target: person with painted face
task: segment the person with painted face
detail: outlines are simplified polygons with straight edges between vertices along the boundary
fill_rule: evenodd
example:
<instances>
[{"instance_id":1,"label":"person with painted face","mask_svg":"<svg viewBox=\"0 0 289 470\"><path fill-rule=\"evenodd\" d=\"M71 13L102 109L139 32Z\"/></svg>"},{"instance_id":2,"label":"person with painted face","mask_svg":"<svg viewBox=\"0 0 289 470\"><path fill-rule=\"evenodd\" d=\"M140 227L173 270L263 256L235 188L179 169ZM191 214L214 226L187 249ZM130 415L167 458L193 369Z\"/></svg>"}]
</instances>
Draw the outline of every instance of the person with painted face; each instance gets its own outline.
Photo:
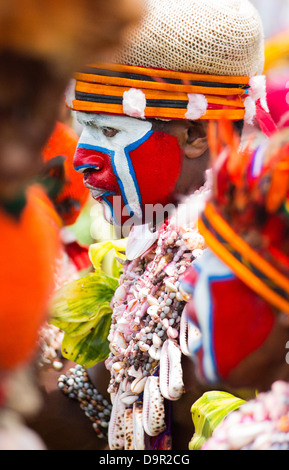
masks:
<instances>
[{"instance_id":1,"label":"person with painted face","mask_svg":"<svg viewBox=\"0 0 289 470\"><path fill-rule=\"evenodd\" d=\"M2 0L0 11L0 86L1 90L0 105L0 229L1 233L0 280L1 289L0 302L0 329L1 333L0 350L0 450L39 448L39 444L22 424L22 415L37 412L39 401L32 391L38 386L35 374L29 372L34 366L39 349L39 333L48 316L48 303L55 286L55 270L61 247L59 236L62 221L42 183L43 167L42 151L53 130L62 106L64 93L71 76L80 65L94 59L96 54L119 43L125 27L138 19L137 2L85 0L81 2L70 0L58 2L47 0ZM15 384L21 391L21 396L14 390Z\"/></svg>"},{"instance_id":2,"label":"person with painted face","mask_svg":"<svg viewBox=\"0 0 289 470\"><path fill-rule=\"evenodd\" d=\"M224 0L220 2L198 0L164 1L146 0L146 11L142 24L128 35L127 44L116 55L113 62L92 63L77 73L67 98L67 105L76 112L83 129L74 158L74 168L83 174L83 179L93 198L101 202L105 217L108 221L122 227L152 223L148 206L160 205L173 211L183 198L200 189L205 182L205 175L209 162L207 130L208 122L221 120L225 116L238 128L245 122L252 125L257 119L262 128L273 125L269 117L265 97L265 81L261 75L264 61L262 25L257 12L247 0ZM188 433L193 433L189 410L196 396L191 373L180 374L180 362L185 358L180 354L179 327L168 329L174 323L165 306L158 323L163 324L171 361L175 356L180 384L184 378L184 386L177 395L180 405L175 401L170 430L160 426L149 442L142 438L133 444L134 449L170 448L167 439L173 428L174 440L173 448L187 448ZM122 351L139 330L124 317L117 320L116 311L119 290L112 303L114 311L110 335L112 356L107 363L110 373L122 364L121 372L125 369L130 352L117 362L119 346ZM179 239L177 234L161 263L166 262L152 281L152 295L145 294L150 307L143 315L151 316L156 308L155 294L161 299L170 294L167 305L171 305L174 292L168 293L164 284L168 281L172 257ZM131 435L125 436L118 432L116 422L124 429L124 415L136 434L136 425L131 425L132 416L118 397L114 402L109 429L109 446L113 449L125 449L132 445ZM152 370L139 377L142 366L133 371L141 381L149 376L152 387L145 396L155 393L161 402L165 397L154 386L164 386L165 380L158 376L158 355L154 353ZM159 255L157 250L146 244L142 251L137 249L137 255L128 257L127 269L132 271L142 257L149 251L154 263ZM139 300L133 290L128 297L121 297L121 306L128 306L136 315L130 315L132 323L138 316L136 306ZM149 279L149 268L144 261L136 278ZM99 384L103 376L95 369L88 374L94 384ZM178 254L184 266L193 252L192 248ZM162 333L158 330L159 336L153 345L161 355ZM180 300L179 311L171 312L181 318L184 298ZM168 229L162 225L161 233L165 240ZM148 350L148 343L137 345L143 347L144 357ZM145 433L152 432L153 417ZM134 397L129 391L128 396L122 397L130 401ZM124 391L124 381L120 378L120 390ZM187 395L181 398L184 388ZM159 413L163 420L164 409ZM109 391L114 395L113 385ZM185 417L191 422L188 427Z\"/></svg>"},{"instance_id":3,"label":"person with painted face","mask_svg":"<svg viewBox=\"0 0 289 470\"><path fill-rule=\"evenodd\" d=\"M262 77L255 76L262 73L264 61L262 26L256 10L246 1L226 1L217 7L213 2L187 1L179 3L145 1L146 11L142 25L128 35L127 44L113 57L113 63L93 63L78 73L72 90L67 99L67 103L77 114L83 130L74 159L74 168L84 174L84 184L90 189L92 197L102 202L106 219L116 225L145 223L150 221L145 209L150 205L175 205L204 183L204 173L208 165L207 121L218 120L224 116L240 125L245 120L252 123L255 115L260 116L255 107L265 95L265 84ZM221 31L224 27L229 33L224 41ZM206 12L206 21L201 13L204 7ZM266 108L266 103L262 99L261 104Z\"/></svg>"},{"instance_id":4,"label":"person with painted face","mask_svg":"<svg viewBox=\"0 0 289 470\"><path fill-rule=\"evenodd\" d=\"M187 304L186 312L191 328L197 328L199 333L190 343L189 349L194 362L198 380L214 387L230 387L237 395L239 389L251 391L251 400L224 420L203 448L211 450L288 450L288 426L283 425L288 418L288 390L289 370L288 366L289 262L288 234L289 230L288 206L289 188L288 168L289 158L289 127L275 133L269 141L261 145L253 139L239 152L239 139L234 138L232 128L222 123L227 129L218 140L218 150L216 155L222 154L222 162L213 166L214 184L211 196L200 217L199 228L207 244L206 252L185 274L181 284L184 291L191 294L191 301ZM239 162L235 159L238 150Z\"/></svg>"},{"instance_id":5,"label":"person with painted face","mask_svg":"<svg viewBox=\"0 0 289 470\"><path fill-rule=\"evenodd\" d=\"M288 315L289 311L288 294L288 147L288 127L274 134L267 144L259 145L252 141L239 153L240 163L235 160L239 138L234 142L227 137L234 134L230 130L225 138L220 140L220 150L225 158L220 166L213 168L215 182L211 197L200 217L199 227L208 247L205 254L185 275L182 281L183 289L193 295L186 310L189 319L201 331L197 341L191 343L190 352L195 359L200 380L215 385L220 383L233 388L247 388L260 391L268 391L274 381L288 380L288 365L285 359L288 337Z\"/></svg>"}]
</instances>

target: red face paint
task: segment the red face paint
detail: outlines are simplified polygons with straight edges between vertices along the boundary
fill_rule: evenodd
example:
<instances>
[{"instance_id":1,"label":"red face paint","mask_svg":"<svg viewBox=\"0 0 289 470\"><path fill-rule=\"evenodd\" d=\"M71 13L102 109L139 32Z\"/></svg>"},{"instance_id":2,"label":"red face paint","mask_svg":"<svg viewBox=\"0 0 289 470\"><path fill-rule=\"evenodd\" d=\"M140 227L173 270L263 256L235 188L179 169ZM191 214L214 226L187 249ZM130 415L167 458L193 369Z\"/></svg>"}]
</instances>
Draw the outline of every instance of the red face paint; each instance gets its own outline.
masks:
<instances>
[{"instance_id":1,"label":"red face paint","mask_svg":"<svg viewBox=\"0 0 289 470\"><path fill-rule=\"evenodd\" d=\"M160 204L165 205L173 201L171 196L181 172L183 155L177 139L169 134L161 132L154 132L148 140L135 150L130 152L130 156L139 186L143 208L148 204Z\"/></svg>"},{"instance_id":2,"label":"red face paint","mask_svg":"<svg viewBox=\"0 0 289 470\"><path fill-rule=\"evenodd\" d=\"M212 303L214 311L212 325L212 343L215 353L216 364L220 377L225 378L247 357L262 346L272 330L275 321L273 311L270 305L257 295L243 283L238 279L221 282L211 282Z\"/></svg>"},{"instance_id":3,"label":"red face paint","mask_svg":"<svg viewBox=\"0 0 289 470\"><path fill-rule=\"evenodd\" d=\"M136 187L139 193L141 203L142 215L140 219L133 218L133 223L147 223L152 221L146 218L146 206L160 204L164 206L173 202L171 195L181 172L182 160L183 156L176 137L160 132L149 133L149 137L136 147L133 143L124 148L124 154L129 163ZM124 200L122 188L123 183L118 176L118 169L115 165L114 152L107 149L94 149L92 145L82 144L76 151L74 159L74 168L84 173L84 184L90 189L92 197L110 207L115 222L122 225L130 219L129 201Z\"/></svg>"},{"instance_id":4,"label":"red face paint","mask_svg":"<svg viewBox=\"0 0 289 470\"><path fill-rule=\"evenodd\" d=\"M83 179L84 185L91 189L100 189L104 192L110 192L117 195L121 194L117 180L112 167L110 155L102 152L87 148L80 148L78 147L75 153L73 162L74 168L81 172L84 174Z\"/></svg>"},{"instance_id":5,"label":"red face paint","mask_svg":"<svg viewBox=\"0 0 289 470\"><path fill-rule=\"evenodd\" d=\"M240 365L264 344L272 331L275 323L275 317L273 309L264 299L259 296L232 273L230 269L225 265L207 248L201 257L194 262L191 269L187 270L181 281L181 288L193 297L186 307L187 318L201 331L202 339L197 349L193 343L191 352L196 360L198 372L207 381L213 383L228 379Z\"/></svg>"}]
</instances>

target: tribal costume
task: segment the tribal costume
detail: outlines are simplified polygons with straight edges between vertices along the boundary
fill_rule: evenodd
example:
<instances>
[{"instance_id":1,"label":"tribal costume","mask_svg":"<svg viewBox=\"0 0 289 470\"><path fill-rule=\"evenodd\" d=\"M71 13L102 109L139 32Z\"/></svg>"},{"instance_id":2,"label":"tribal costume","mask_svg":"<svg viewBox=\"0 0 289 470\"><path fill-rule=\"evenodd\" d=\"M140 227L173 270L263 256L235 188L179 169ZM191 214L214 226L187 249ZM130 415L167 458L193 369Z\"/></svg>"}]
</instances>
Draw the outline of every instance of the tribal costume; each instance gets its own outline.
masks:
<instances>
[{"instance_id":1,"label":"tribal costume","mask_svg":"<svg viewBox=\"0 0 289 470\"><path fill-rule=\"evenodd\" d=\"M261 75L264 62L262 25L256 11L248 1L225 0L221 2L206 0L159 1L147 0L145 4L147 8L142 24L129 35L126 47L117 54L114 63L89 64L76 75L67 95L67 105L78 113L79 119L84 127L74 159L75 169L84 174L84 181L95 199L101 200L107 220L122 225L119 212L115 211L114 196L120 196L127 211L125 222L130 216L137 226L129 235L127 257L112 304L112 321L109 336L110 354L105 363L112 376L109 388L113 404L108 433L110 449L152 449L171 448L171 402L177 400L183 395L184 387L181 363L182 353L189 356L191 340L199 341L199 329L194 327L190 329L183 311L188 298L179 287L180 277L189 265L201 256L205 247L193 217L185 224L176 222L177 210L147 239L142 216L148 204L169 203L185 157L177 139L168 133L155 131L154 123L217 121L225 117L232 121L244 121L250 125L258 121L263 131L269 134L276 129L267 109L265 81ZM198 191L191 202L197 206ZM229 32L224 39L223 30ZM164 168L164 176L158 170ZM207 191L201 191L201 199Z\"/></svg>"}]
</instances>

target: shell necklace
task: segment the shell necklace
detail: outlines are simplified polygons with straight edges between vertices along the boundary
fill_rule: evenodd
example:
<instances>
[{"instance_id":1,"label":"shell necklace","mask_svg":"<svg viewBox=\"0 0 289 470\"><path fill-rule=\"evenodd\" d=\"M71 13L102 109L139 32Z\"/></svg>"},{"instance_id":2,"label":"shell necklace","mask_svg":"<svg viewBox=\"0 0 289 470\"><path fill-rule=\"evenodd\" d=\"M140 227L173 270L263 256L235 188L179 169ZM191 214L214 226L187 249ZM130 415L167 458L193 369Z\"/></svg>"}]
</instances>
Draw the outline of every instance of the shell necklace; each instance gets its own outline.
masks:
<instances>
[{"instance_id":1,"label":"shell necklace","mask_svg":"<svg viewBox=\"0 0 289 470\"><path fill-rule=\"evenodd\" d=\"M187 354L186 338L188 326L183 311L188 299L180 288L179 279L195 259L202 255L205 246L203 237L198 233L196 224L178 226L173 216L160 228L157 241L143 254L136 259L124 264L118 287L112 300L112 323L108 339L110 343L110 354L105 364L111 375L108 391L111 397L112 409L108 433L109 447L113 450L142 450L156 448L170 448L169 414L167 403L180 399L184 392L183 376L181 362L181 354Z\"/></svg>"}]
</instances>

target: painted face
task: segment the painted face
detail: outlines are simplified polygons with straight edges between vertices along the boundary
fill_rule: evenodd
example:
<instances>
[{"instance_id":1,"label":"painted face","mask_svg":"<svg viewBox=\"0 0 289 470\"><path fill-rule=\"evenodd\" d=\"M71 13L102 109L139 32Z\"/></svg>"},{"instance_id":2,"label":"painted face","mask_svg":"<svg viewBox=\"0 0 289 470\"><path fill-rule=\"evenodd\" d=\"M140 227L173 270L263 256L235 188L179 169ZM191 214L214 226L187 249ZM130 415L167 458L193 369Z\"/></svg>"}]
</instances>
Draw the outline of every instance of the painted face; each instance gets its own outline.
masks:
<instances>
[{"instance_id":1,"label":"painted face","mask_svg":"<svg viewBox=\"0 0 289 470\"><path fill-rule=\"evenodd\" d=\"M151 122L125 117L102 115L86 113L78 113L78 121L83 125L83 129L74 158L74 168L84 174L84 185L90 189L92 197L102 203L106 220L113 224L122 225L131 221L134 225L151 222L150 217L155 214L151 207L158 204L163 207L173 202L172 195L181 171L183 155L176 137L164 132L153 132Z\"/></svg>"},{"instance_id":2,"label":"painted face","mask_svg":"<svg viewBox=\"0 0 289 470\"><path fill-rule=\"evenodd\" d=\"M208 383L226 382L230 376L240 364L263 345L273 329L275 318L273 310L270 305L257 295L236 277L229 268L214 255L208 248L202 256L193 264L193 268L186 273L182 282L182 287L192 295L192 299L187 306L186 311L189 320L198 331L197 336L190 338L189 348L196 364L199 376Z\"/></svg>"}]
</instances>

